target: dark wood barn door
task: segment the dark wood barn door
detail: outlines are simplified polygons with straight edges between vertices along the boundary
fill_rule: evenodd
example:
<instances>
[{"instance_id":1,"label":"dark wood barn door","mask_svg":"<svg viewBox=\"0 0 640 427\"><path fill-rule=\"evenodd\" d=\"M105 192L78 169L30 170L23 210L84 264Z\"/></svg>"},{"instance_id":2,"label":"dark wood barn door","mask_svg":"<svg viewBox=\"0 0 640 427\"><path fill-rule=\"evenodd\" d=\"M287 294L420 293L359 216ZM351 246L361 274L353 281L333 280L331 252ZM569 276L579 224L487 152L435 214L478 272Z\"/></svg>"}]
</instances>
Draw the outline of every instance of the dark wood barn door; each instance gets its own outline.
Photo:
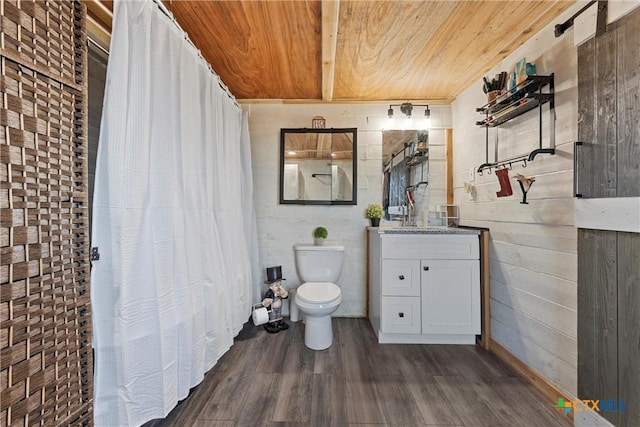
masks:
<instances>
[{"instance_id":1,"label":"dark wood barn door","mask_svg":"<svg viewBox=\"0 0 640 427\"><path fill-rule=\"evenodd\" d=\"M602 227L580 228L578 234L578 398L601 400L600 415L617 426L640 426L640 233L619 231L616 215L601 220ZM630 202L631 209L640 209L640 94L640 9L608 26L606 33L592 39L580 46L578 52L579 86L579 139L584 144L577 147L578 192L585 198L605 199L603 207L621 197Z\"/></svg>"}]
</instances>

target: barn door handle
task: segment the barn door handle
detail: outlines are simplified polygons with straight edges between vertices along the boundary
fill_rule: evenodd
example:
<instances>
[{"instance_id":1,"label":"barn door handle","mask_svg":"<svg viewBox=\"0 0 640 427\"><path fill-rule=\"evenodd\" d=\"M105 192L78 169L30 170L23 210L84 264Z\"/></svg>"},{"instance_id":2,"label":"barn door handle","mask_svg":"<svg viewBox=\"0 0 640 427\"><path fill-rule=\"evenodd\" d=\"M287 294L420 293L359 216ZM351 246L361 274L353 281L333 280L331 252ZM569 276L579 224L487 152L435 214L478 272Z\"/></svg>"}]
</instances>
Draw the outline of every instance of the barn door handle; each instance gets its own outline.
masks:
<instances>
[{"instance_id":1,"label":"barn door handle","mask_svg":"<svg viewBox=\"0 0 640 427\"><path fill-rule=\"evenodd\" d=\"M403 318L404 317L404 313L402 312L401 312L398 314L400 318Z\"/></svg>"},{"instance_id":2,"label":"barn door handle","mask_svg":"<svg viewBox=\"0 0 640 427\"><path fill-rule=\"evenodd\" d=\"M400 280L404 280L405 279L404 275L400 275L399 278Z\"/></svg>"},{"instance_id":3,"label":"barn door handle","mask_svg":"<svg viewBox=\"0 0 640 427\"><path fill-rule=\"evenodd\" d=\"M579 141L574 142L573 171L573 187L574 197L578 198L582 198L582 194L579 190L579 174L578 170L579 166L579 156L578 154L580 145L581 147L585 143Z\"/></svg>"},{"instance_id":4,"label":"barn door handle","mask_svg":"<svg viewBox=\"0 0 640 427\"><path fill-rule=\"evenodd\" d=\"M425 271L429 271L429 267L428 266L424 266L423 269Z\"/></svg>"}]
</instances>

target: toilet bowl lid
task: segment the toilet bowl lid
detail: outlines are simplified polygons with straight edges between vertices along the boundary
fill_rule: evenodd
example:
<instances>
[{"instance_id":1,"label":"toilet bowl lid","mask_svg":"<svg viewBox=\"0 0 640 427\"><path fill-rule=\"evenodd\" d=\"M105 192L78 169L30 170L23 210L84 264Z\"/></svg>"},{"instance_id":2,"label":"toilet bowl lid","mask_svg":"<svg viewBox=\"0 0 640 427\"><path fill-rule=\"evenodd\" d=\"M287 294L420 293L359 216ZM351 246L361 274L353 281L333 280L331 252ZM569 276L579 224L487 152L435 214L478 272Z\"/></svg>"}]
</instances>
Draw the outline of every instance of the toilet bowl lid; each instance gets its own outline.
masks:
<instances>
[{"instance_id":1,"label":"toilet bowl lid","mask_svg":"<svg viewBox=\"0 0 640 427\"><path fill-rule=\"evenodd\" d=\"M296 289L296 295L301 301L314 304L314 303L319 303L326 304L334 301L341 297L341 290L336 284L329 282L307 282Z\"/></svg>"}]
</instances>

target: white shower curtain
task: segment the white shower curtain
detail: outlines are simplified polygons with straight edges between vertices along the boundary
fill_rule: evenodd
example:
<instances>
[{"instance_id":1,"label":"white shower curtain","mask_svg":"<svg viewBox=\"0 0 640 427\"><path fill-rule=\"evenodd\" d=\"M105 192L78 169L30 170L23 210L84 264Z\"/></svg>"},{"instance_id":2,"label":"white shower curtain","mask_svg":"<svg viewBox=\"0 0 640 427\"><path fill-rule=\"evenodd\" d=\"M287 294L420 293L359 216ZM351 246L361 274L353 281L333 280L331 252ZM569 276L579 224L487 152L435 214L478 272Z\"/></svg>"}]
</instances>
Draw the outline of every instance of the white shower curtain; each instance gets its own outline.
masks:
<instances>
[{"instance_id":1,"label":"white shower curtain","mask_svg":"<svg viewBox=\"0 0 640 427\"><path fill-rule=\"evenodd\" d=\"M259 293L257 262L257 240L252 194L249 137L246 116L220 86L220 82L181 31L152 1L116 2L97 164L93 212L92 247L99 247L100 259L93 263L92 276L93 344L95 351L94 405L96 426L134 426L164 416L202 380L205 373L232 344L233 339L249 316L253 291Z\"/></svg>"}]
</instances>

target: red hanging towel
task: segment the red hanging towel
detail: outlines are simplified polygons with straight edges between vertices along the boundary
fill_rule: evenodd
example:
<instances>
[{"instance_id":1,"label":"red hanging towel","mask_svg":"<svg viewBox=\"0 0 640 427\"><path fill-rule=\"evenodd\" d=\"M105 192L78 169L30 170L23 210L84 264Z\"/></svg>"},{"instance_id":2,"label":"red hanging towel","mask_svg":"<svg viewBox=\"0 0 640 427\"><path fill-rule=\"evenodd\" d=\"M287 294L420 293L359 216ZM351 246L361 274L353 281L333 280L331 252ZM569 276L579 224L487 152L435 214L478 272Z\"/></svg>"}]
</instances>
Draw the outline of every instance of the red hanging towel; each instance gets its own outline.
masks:
<instances>
[{"instance_id":1,"label":"red hanging towel","mask_svg":"<svg viewBox=\"0 0 640 427\"><path fill-rule=\"evenodd\" d=\"M495 171L495 173L500 183L501 189L500 191L496 193L498 197L502 197L509 196L513 194L512 188L509 180L508 169L504 168L503 169L499 169Z\"/></svg>"}]
</instances>

